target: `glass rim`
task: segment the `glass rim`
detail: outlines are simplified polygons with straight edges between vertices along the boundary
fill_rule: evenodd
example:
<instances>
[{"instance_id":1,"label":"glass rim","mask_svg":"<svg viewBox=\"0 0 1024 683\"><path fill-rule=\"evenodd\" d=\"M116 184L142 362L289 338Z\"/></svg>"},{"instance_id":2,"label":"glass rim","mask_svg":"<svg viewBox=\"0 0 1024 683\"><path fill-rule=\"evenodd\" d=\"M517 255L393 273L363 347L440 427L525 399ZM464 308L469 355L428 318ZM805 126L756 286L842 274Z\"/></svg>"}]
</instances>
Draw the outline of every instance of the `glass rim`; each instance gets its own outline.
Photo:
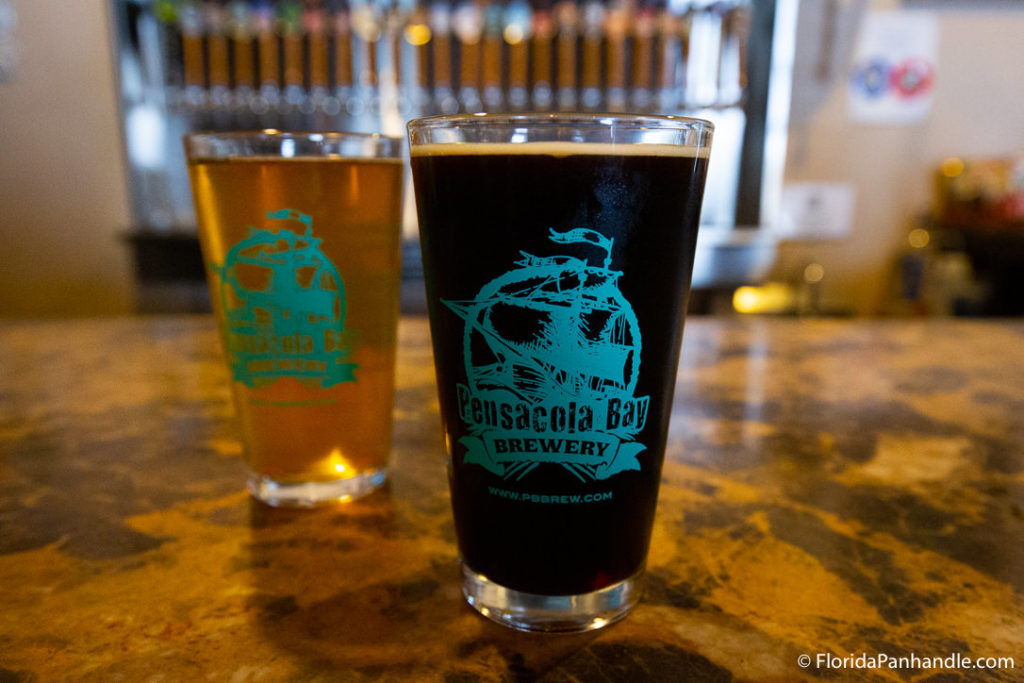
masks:
<instances>
[{"instance_id":1,"label":"glass rim","mask_svg":"<svg viewBox=\"0 0 1024 683\"><path fill-rule=\"evenodd\" d=\"M332 139L360 139L364 140L377 139L400 142L404 139L400 136L392 136L379 133L372 133L348 131L325 131L311 130L289 131L268 128L264 129L219 131L197 131L185 134L182 138L189 139L215 138L226 139L263 138L268 139L306 139L313 140L314 136L321 136L323 140Z\"/></svg>"},{"instance_id":2,"label":"glass rim","mask_svg":"<svg viewBox=\"0 0 1024 683\"><path fill-rule=\"evenodd\" d=\"M407 124L408 131L480 125L511 126L518 124L547 126L566 125L588 125L597 128L611 128L641 130L648 129L669 130L702 129L713 132L715 126L711 121L695 117L667 115L616 113L567 112L520 113L467 113L436 115L411 119Z\"/></svg>"},{"instance_id":3,"label":"glass rim","mask_svg":"<svg viewBox=\"0 0 1024 683\"><path fill-rule=\"evenodd\" d=\"M276 147L283 148L286 141L293 141L293 150L281 156L290 158L311 159L334 157L361 159L402 160L404 138L380 133L316 130L288 131L268 128L256 130L200 131L186 133L181 138L188 158L210 158L214 159L238 157L258 156L265 153L277 157Z\"/></svg>"}]
</instances>

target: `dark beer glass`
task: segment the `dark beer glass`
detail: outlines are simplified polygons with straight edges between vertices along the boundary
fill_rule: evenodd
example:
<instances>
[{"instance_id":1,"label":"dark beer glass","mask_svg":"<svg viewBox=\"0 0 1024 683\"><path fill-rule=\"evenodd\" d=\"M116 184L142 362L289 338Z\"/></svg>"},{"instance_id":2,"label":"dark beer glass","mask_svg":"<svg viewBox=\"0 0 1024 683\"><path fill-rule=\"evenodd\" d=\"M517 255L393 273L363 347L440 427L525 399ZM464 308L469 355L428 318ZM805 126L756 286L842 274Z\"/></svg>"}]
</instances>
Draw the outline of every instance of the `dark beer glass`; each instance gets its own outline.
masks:
<instances>
[{"instance_id":1,"label":"dark beer glass","mask_svg":"<svg viewBox=\"0 0 1024 683\"><path fill-rule=\"evenodd\" d=\"M673 117L555 114L551 115L469 115L420 119L409 123L412 166L454 517L467 601L485 616L519 630L583 631L623 618L636 602L650 539L690 282L712 127L707 121Z\"/></svg>"}]
</instances>

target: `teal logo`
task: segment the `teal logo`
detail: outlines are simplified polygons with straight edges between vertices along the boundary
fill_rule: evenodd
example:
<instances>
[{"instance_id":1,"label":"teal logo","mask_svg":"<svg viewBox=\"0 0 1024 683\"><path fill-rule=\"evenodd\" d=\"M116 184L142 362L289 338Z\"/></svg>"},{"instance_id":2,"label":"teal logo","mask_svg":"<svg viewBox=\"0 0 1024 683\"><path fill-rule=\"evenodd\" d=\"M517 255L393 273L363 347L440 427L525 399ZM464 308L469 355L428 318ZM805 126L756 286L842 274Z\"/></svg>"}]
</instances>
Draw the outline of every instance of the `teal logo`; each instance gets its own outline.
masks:
<instances>
[{"instance_id":1,"label":"teal logo","mask_svg":"<svg viewBox=\"0 0 1024 683\"><path fill-rule=\"evenodd\" d=\"M470 433L459 441L467 449L463 462L478 465L506 479L521 479L539 466L561 466L583 481L603 480L626 470L641 470L637 455L646 448L634 439L646 423L650 397L634 396L640 367L641 335L635 313L617 286L621 272L610 269L613 240L593 230L581 228L562 233L551 230L548 239L559 244L590 244L605 253L601 265L568 255L539 257L524 253L514 268L486 284L472 301L441 300L465 322L463 346L467 383L457 386L458 414Z\"/></svg>"},{"instance_id":2,"label":"teal logo","mask_svg":"<svg viewBox=\"0 0 1024 683\"><path fill-rule=\"evenodd\" d=\"M281 221L283 225L258 228L249 225L249 235L228 250L223 266L213 266L220 279L221 301L224 313L225 341L234 379L250 387L267 386L282 377L292 377L312 386L326 388L345 382L354 382L357 365L346 360L354 350L354 331L344 329L346 306L344 283L334 264L320 250L321 239L313 237L312 217L293 209L266 213L268 220ZM296 222L300 227L295 231L289 228Z\"/></svg>"}]
</instances>

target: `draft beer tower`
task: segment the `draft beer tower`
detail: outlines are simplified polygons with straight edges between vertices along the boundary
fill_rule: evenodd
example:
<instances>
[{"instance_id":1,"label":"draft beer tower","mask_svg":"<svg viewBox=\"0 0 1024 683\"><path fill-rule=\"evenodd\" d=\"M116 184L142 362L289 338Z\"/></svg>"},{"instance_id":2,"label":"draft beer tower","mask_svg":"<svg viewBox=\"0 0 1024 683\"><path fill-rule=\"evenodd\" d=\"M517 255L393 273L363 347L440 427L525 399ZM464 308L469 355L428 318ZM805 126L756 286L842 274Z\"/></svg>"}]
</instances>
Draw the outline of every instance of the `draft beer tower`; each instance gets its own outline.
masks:
<instances>
[{"instance_id":1,"label":"draft beer tower","mask_svg":"<svg viewBox=\"0 0 1024 683\"><path fill-rule=\"evenodd\" d=\"M403 136L405 122L415 116L456 112L577 111L691 115L709 119L717 125L694 275L695 289L748 282L769 263L774 251L764 229L779 191L788 99L785 52L793 40L795 0L110 0L133 221L131 233L142 281L167 268L167 253L187 251L196 228L181 141L182 134L199 130L252 129L374 131ZM415 215L410 205L406 231L411 247L408 265L415 270Z\"/></svg>"}]
</instances>

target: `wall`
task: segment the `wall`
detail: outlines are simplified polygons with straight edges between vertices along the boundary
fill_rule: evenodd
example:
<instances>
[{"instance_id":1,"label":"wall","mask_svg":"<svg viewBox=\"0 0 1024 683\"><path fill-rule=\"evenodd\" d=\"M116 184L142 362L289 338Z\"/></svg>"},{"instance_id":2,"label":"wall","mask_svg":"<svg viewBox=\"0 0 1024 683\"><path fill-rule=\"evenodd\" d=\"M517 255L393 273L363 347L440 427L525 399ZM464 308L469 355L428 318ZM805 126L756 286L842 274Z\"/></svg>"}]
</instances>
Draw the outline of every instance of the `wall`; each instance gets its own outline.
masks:
<instances>
[{"instance_id":1,"label":"wall","mask_svg":"<svg viewBox=\"0 0 1024 683\"><path fill-rule=\"evenodd\" d=\"M103 0L16 0L21 63L11 82L0 83L0 234L4 248L0 260L0 317L117 314L133 310L133 284L128 253L118 237L129 222L106 4ZM786 181L841 181L855 183L857 195L852 235L838 242L793 242L780 245L774 278L793 279L812 260L825 265L824 306L869 314L884 310L894 259L916 217L929 206L929 169L948 155L991 155L1024 149L1024 80L1013 75L1024 60L1024 2L998 2L869 0L871 10L913 6L936 12L940 20L939 70L933 110L927 122L916 126L869 126L849 121L843 77L819 92L820 85L802 76L814 54L813 46L797 65L795 102L804 109L794 112L786 166ZM814 44L802 25L801 43ZM804 0L804 11L819 4L821 0Z\"/></svg>"},{"instance_id":2,"label":"wall","mask_svg":"<svg viewBox=\"0 0 1024 683\"><path fill-rule=\"evenodd\" d=\"M128 253L118 237L129 223L127 191L124 177L107 10L105 0L13 0L18 22L15 33L20 53L19 65L9 81L0 84L0 241L0 316L67 316L121 314L132 310L132 278Z\"/></svg>"},{"instance_id":3,"label":"wall","mask_svg":"<svg viewBox=\"0 0 1024 683\"><path fill-rule=\"evenodd\" d=\"M824 308L851 310L864 315L885 312L891 296L896 258L917 218L928 209L931 198L931 170L946 157L1024 154L1024 79L1017 77L1024 58L1024 2L983 2L870 0L867 10L902 9L934 12L939 22L939 53L933 108L925 123L907 126L879 126L852 122L847 115L846 78L837 78L819 99L805 91L816 86L798 73L813 68L806 62L814 55L797 55L794 102L806 110L793 111L785 174L786 181L836 181L854 183L857 195L851 235L836 242L793 242L781 244L773 278L793 281L812 260L826 266L822 290ZM804 5L815 4L817 0L804 0Z\"/></svg>"}]
</instances>

